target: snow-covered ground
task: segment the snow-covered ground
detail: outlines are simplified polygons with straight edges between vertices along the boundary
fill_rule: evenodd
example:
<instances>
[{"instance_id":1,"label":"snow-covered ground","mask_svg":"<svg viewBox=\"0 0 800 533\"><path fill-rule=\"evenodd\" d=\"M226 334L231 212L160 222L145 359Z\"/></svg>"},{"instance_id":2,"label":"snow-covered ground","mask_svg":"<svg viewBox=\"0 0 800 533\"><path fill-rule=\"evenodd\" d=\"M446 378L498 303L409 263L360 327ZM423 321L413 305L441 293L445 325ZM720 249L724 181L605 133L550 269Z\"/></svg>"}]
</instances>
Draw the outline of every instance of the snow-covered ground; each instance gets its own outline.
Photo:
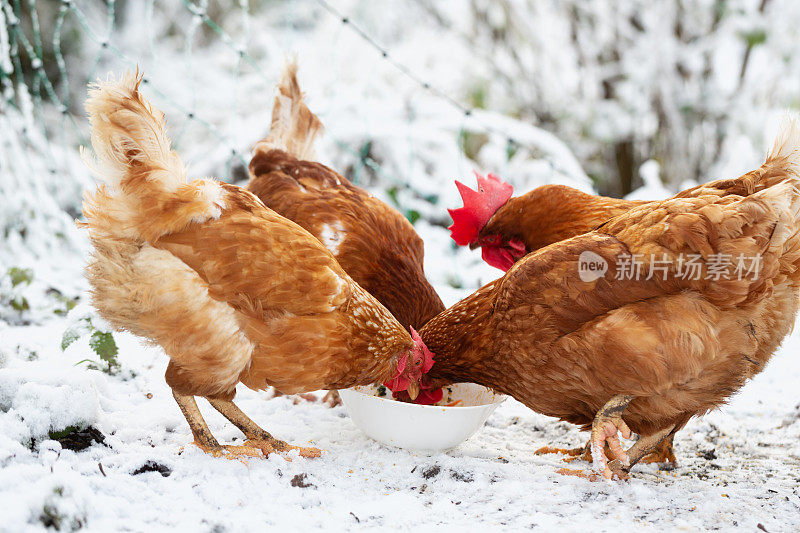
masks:
<instances>
[{"instance_id":1,"label":"snow-covered ground","mask_svg":"<svg viewBox=\"0 0 800 533\"><path fill-rule=\"evenodd\" d=\"M474 530L485 528L516 530L531 527L566 530L635 528L643 530L722 529L789 531L800 529L800 409L796 387L800 380L800 333L790 338L766 369L723 409L691 422L675 439L679 466L668 473L653 466L637 466L630 482L592 482L555 473L560 467L589 468L585 463L563 464L559 456L533 454L542 445L578 446L587 438L573 426L539 415L511 400L500 406L480 432L454 450L430 455L389 448L370 440L356 428L343 409L240 389L237 402L249 415L274 434L295 444L310 444L326 450L320 459L270 457L243 462L209 457L189 443L192 436L162 377L168 360L160 349L147 347L130 335L115 334L122 368L113 376L77 362L94 356L85 337L61 351L62 334L82 310L80 306L67 318L53 318L39 325L0 327L0 531L18 532L53 527L91 531L209 531L347 529L396 528L431 531L447 527ZM106 440L77 453L46 437L51 430L71 426L97 428ZM202 409L216 437L234 443L243 436L205 403ZM447 235L441 228L423 228L436 279L437 247ZM457 263L478 278L494 274L466 252L455 255ZM449 304L466 291L443 291Z\"/></svg>"},{"instance_id":2,"label":"snow-covered ground","mask_svg":"<svg viewBox=\"0 0 800 533\"><path fill-rule=\"evenodd\" d=\"M149 78L143 90L166 114L177 149L191 166L191 175L244 180L248 148L265 133L274 87L286 52L300 53L300 83L326 126L318 157L408 214L425 241L427 274L448 306L499 274L468 249L455 250L444 226L447 208L460 205L453 178L469 181L471 168L497 172L523 192L543 183L564 183L592 192L616 174L605 154L633 135L642 187L630 197L654 199L707 179L734 176L756 167L784 107L797 105L798 76L796 42L800 6L787 0L652 4L643 0L581 2L431 2L339 0L331 3L350 19L345 24L317 1L267 2L189 0L116 2L0 2L0 433L0 532L44 530L219 531L400 528L408 530L585 529L800 531L800 365L800 332L789 338L767 368L723 408L691 423L675 438L679 467L666 473L653 466L636 466L629 483L594 482L555 473L560 467L589 468L533 452L543 446L578 446L587 438L574 427L537 414L509 399L474 437L449 452L427 455L382 446L362 435L343 409L241 389L236 401L255 421L280 438L325 449L319 460L271 458L244 463L206 456L190 443L191 434L164 381L167 356L129 335L114 333L118 365L111 374L97 353L109 350L107 330L88 307L81 270L89 246L72 221L80 215L80 190L94 185L76 153L88 129L80 107L87 79L140 66ZM66 77L55 84L56 102L39 76L54 76L62 67L50 52L37 62L33 20L16 13L35 4L47 52L62 40ZM242 439L237 430L201 401L214 435L226 443ZM355 22L388 51L386 58L352 30ZM460 104L476 108L469 115L422 86L428 83ZM28 48L11 33L12 23L28 34ZM392 60L420 78L414 82ZM32 67L20 76L17 63Z\"/></svg>"}]
</instances>

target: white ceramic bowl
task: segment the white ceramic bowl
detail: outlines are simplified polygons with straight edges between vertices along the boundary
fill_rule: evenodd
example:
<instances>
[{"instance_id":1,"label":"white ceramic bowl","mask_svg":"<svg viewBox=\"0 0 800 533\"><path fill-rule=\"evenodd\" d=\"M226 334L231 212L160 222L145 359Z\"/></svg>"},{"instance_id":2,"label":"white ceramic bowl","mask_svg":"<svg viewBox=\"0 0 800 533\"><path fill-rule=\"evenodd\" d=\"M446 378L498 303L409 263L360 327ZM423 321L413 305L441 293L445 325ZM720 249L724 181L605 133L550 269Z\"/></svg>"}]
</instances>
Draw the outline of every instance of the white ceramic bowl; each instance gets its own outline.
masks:
<instances>
[{"instance_id":1,"label":"white ceramic bowl","mask_svg":"<svg viewBox=\"0 0 800 533\"><path fill-rule=\"evenodd\" d=\"M346 409L354 423L368 436L384 444L415 450L439 451L454 447L472 436L484 423L489 416L507 397L480 385L468 383L460 383L445 387L445 395L440 404L447 404L460 400L457 406L449 407L437 404L429 406L406 403L393 400L390 396L378 397L376 386L356 387L339 391Z\"/></svg>"}]
</instances>

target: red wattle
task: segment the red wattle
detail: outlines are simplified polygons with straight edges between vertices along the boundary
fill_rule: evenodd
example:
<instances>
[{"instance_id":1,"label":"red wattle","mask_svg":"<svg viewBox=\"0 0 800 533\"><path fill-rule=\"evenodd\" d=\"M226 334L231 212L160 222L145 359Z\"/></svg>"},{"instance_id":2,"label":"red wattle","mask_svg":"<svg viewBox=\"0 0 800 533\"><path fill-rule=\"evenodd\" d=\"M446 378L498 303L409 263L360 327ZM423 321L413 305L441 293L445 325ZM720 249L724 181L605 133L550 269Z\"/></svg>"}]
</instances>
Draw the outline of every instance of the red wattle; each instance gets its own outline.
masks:
<instances>
[{"instance_id":1,"label":"red wattle","mask_svg":"<svg viewBox=\"0 0 800 533\"><path fill-rule=\"evenodd\" d=\"M503 247L489 246L484 245L482 248L482 259L489 265L507 272L515 263L514 259L511 253Z\"/></svg>"},{"instance_id":2,"label":"red wattle","mask_svg":"<svg viewBox=\"0 0 800 533\"><path fill-rule=\"evenodd\" d=\"M401 391L393 392L393 399L423 405L432 405L440 401L443 397L443 390L440 386L440 388L429 390L420 390L420 391L417 397L413 402L411 401L407 391Z\"/></svg>"}]
</instances>

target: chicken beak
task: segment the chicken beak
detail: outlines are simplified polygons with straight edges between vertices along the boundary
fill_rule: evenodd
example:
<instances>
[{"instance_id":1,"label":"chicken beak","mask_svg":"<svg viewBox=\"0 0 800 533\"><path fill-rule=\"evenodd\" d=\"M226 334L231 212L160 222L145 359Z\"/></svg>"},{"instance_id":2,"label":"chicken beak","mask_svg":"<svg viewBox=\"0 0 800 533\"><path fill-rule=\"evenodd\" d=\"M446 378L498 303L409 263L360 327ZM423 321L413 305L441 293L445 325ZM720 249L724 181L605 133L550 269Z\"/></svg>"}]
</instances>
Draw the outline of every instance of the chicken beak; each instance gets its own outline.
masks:
<instances>
[{"instance_id":1,"label":"chicken beak","mask_svg":"<svg viewBox=\"0 0 800 533\"><path fill-rule=\"evenodd\" d=\"M408 387L407 391L411 400L414 401L418 397L420 389L419 387L419 383L415 382L412 382Z\"/></svg>"},{"instance_id":2,"label":"chicken beak","mask_svg":"<svg viewBox=\"0 0 800 533\"><path fill-rule=\"evenodd\" d=\"M481 246L479 242L475 241L473 241L469 243L468 246L470 250L474 250L479 247Z\"/></svg>"}]
</instances>

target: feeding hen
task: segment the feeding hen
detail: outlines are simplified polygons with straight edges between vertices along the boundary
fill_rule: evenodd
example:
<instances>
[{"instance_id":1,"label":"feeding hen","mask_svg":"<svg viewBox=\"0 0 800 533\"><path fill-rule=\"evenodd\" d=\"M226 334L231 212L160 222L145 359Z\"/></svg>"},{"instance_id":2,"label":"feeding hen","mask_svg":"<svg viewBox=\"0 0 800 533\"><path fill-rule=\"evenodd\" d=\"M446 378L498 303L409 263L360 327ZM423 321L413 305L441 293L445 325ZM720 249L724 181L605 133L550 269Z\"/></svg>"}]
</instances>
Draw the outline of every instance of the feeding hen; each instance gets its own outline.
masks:
<instances>
[{"instance_id":1,"label":"feeding hen","mask_svg":"<svg viewBox=\"0 0 800 533\"><path fill-rule=\"evenodd\" d=\"M297 64L292 61L286 65L274 103L270 133L265 139L256 144L250 166L250 182L247 188L262 200L265 205L306 229L329 249L343 269L358 283L386 307L402 325L419 329L429 320L444 309L443 303L426 278L423 267L424 244L409 221L397 210L387 205L330 168L314 161L314 140L323 130L321 122L306 106L297 79Z\"/></svg>"},{"instance_id":2,"label":"feeding hen","mask_svg":"<svg viewBox=\"0 0 800 533\"><path fill-rule=\"evenodd\" d=\"M490 265L505 271L526 254L553 243L591 231L610 219L646 202L625 200L592 195L564 185L547 185L541 186L521 196L513 197L513 186L491 173L485 177L477 173L477 190L472 189L460 182L455 182L465 204L459 209L448 209L454 222L450 227L452 239L460 246L468 246L472 249L480 247L482 251L482 258Z\"/></svg>"},{"instance_id":3,"label":"feeding hen","mask_svg":"<svg viewBox=\"0 0 800 533\"><path fill-rule=\"evenodd\" d=\"M800 197L798 190L798 164L800 160L800 125L794 120L785 125L764 165L738 179L722 180L688 190L672 199L633 206L593 231L546 246L516 262L501 279L492 282L430 321L420 332L428 347L437 354L437 363L428 376L434 386L443 382L472 381L509 394L535 411L571 422L593 431L590 441L595 466L605 477L624 476L632 465L693 418L719 406L763 368L795 322L800 284ZM607 264L607 271L592 279L582 278L579 266L582 254L589 252ZM632 430L641 436L628 452L622 449L616 432L626 435ZM738 271L738 257L751 258L746 271ZM638 275L629 270L633 258L639 258ZM697 276L685 276L690 258ZM613 463L605 454L603 445L609 445ZM723 258L732 259L721 268Z\"/></svg>"},{"instance_id":4,"label":"feeding hen","mask_svg":"<svg viewBox=\"0 0 800 533\"><path fill-rule=\"evenodd\" d=\"M213 180L187 180L185 166L170 146L162 113L151 108L140 92L141 77L128 74L118 81L101 82L91 88L86 105L91 127L91 141L96 159L89 164L104 184L85 194L83 210L94 252L86 273L92 288L92 300L99 313L118 329L127 330L161 346L170 358L165 377L190 427L197 445L212 454L249 455L298 449L304 456L319 456L319 449L294 447L264 431L232 403L237 382L255 390L270 386L289 393L386 381L392 388L416 394L421 376L433 364L432 355L375 298L353 281L324 246L303 228L272 211L247 190ZM203 397L248 437L244 447L222 447L209 430L197 407L195 396Z\"/></svg>"}]
</instances>

